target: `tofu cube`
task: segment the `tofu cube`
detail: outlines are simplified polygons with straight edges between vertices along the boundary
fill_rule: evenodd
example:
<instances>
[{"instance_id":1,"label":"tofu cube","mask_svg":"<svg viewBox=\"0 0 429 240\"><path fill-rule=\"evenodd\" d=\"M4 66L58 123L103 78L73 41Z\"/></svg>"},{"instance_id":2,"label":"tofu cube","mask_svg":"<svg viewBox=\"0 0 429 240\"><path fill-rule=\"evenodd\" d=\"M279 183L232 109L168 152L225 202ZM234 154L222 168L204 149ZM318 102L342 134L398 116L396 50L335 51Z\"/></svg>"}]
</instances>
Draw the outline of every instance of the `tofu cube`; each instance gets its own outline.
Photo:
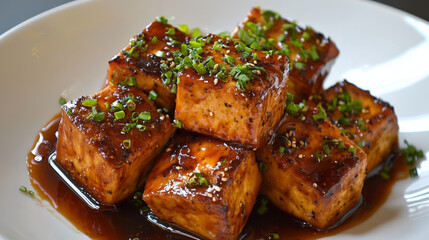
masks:
<instances>
[{"instance_id":1,"label":"tofu cube","mask_svg":"<svg viewBox=\"0 0 429 240\"><path fill-rule=\"evenodd\" d=\"M143 199L158 218L177 225L208 239L236 239L245 225L253 207L262 179L255 158L254 152L241 147L230 145L220 140L208 136L185 133L174 138L173 142L157 160L155 167L150 174L144 190Z\"/></svg>"},{"instance_id":2,"label":"tofu cube","mask_svg":"<svg viewBox=\"0 0 429 240\"><path fill-rule=\"evenodd\" d=\"M62 116L58 131L58 137L56 150L58 162L70 173L73 178L101 203L110 204L116 204L130 195L138 188L142 187L153 164L153 160L174 133L175 129L168 115L161 115L142 91L136 88L128 88L120 86L109 86L100 92L89 97L81 97L62 106Z\"/></svg>"},{"instance_id":3,"label":"tofu cube","mask_svg":"<svg viewBox=\"0 0 429 240\"><path fill-rule=\"evenodd\" d=\"M107 84L119 84L129 86L135 86L141 89L148 95L156 95L155 104L161 107L166 108L172 111L174 110L176 90L176 77L170 75L171 72L169 68L173 62L173 52L180 48L181 44L187 40L188 36L176 28L168 24L155 21L146 27L143 32L135 36L125 48L109 62Z\"/></svg>"},{"instance_id":4,"label":"tofu cube","mask_svg":"<svg viewBox=\"0 0 429 240\"><path fill-rule=\"evenodd\" d=\"M285 212L292 215L313 227L322 230L332 227L336 223L360 202L362 189L366 175L365 169L367 164L366 155L354 142L342 135L341 131L328 120L324 111L310 102L307 107L289 106L287 116L277 132L275 138L272 143L257 150L257 159L266 170L262 172L263 180L261 191L272 203Z\"/></svg>"},{"instance_id":5,"label":"tofu cube","mask_svg":"<svg viewBox=\"0 0 429 240\"><path fill-rule=\"evenodd\" d=\"M398 148L398 130L399 130L397 117L392 106L386 102L371 95L369 91L363 90L351 83L346 81L342 81L323 92L321 101L333 123L341 128L342 132L351 139L366 152L368 161L367 168L369 172L379 167L392 151Z\"/></svg>"},{"instance_id":6,"label":"tofu cube","mask_svg":"<svg viewBox=\"0 0 429 240\"><path fill-rule=\"evenodd\" d=\"M215 35L209 35L190 45L188 51L192 53L199 50L198 46L203 45L200 49L201 53L190 62L195 61L193 65L184 69L179 75L180 79L177 93L175 113L175 118L181 121L185 129L219 138L226 141L236 142L250 148L256 148L266 144L283 116L287 91L288 59L284 56L273 54L264 53L247 48L244 44L221 38ZM200 57L200 62L194 59Z\"/></svg>"},{"instance_id":7,"label":"tofu cube","mask_svg":"<svg viewBox=\"0 0 429 240\"><path fill-rule=\"evenodd\" d=\"M317 32L310 27L302 27L298 25L293 21L286 20L277 13L257 8L253 8L250 12L245 20L233 31L232 37L243 40L247 45L253 48L263 50L277 50L281 54L285 55L290 59L291 65L288 84L289 92L295 95L295 99L299 101L306 99L311 95L322 92L323 82L331 68L339 52L334 42L327 38L322 34Z\"/></svg>"}]
</instances>

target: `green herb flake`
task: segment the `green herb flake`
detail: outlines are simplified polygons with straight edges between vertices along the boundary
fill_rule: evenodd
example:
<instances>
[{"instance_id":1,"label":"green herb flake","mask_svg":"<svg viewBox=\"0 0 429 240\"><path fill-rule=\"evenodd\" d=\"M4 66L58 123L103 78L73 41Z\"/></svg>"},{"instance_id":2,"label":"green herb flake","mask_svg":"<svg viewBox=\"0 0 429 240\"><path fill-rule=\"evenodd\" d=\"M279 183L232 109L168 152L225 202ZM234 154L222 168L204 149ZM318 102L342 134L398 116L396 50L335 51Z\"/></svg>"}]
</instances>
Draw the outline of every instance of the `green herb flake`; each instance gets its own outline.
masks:
<instances>
[{"instance_id":1,"label":"green herb flake","mask_svg":"<svg viewBox=\"0 0 429 240\"><path fill-rule=\"evenodd\" d=\"M82 104L83 106L88 107L93 107L97 105L97 99L87 99L83 101Z\"/></svg>"},{"instance_id":2,"label":"green herb flake","mask_svg":"<svg viewBox=\"0 0 429 240\"><path fill-rule=\"evenodd\" d=\"M151 41L152 44L156 44L158 42L158 38L155 36L154 36Z\"/></svg>"},{"instance_id":3,"label":"green herb flake","mask_svg":"<svg viewBox=\"0 0 429 240\"><path fill-rule=\"evenodd\" d=\"M167 19L163 16L159 16L155 18L156 21L161 23L165 25L166 24L168 24L168 19Z\"/></svg>"},{"instance_id":4,"label":"green herb flake","mask_svg":"<svg viewBox=\"0 0 429 240\"><path fill-rule=\"evenodd\" d=\"M59 104L62 105L66 104L67 100L62 96L59 98Z\"/></svg>"},{"instance_id":5,"label":"green herb flake","mask_svg":"<svg viewBox=\"0 0 429 240\"><path fill-rule=\"evenodd\" d=\"M166 53L165 55L165 52L161 51L158 51L154 54L157 56L161 58L165 57Z\"/></svg>"},{"instance_id":6,"label":"green herb flake","mask_svg":"<svg viewBox=\"0 0 429 240\"><path fill-rule=\"evenodd\" d=\"M258 214L261 215L265 214L268 210L268 203L269 203L267 199L265 197L261 197L260 201L259 201L260 203L258 208L257 211Z\"/></svg>"},{"instance_id":7,"label":"green herb flake","mask_svg":"<svg viewBox=\"0 0 429 240\"><path fill-rule=\"evenodd\" d=\"M268 166L265 162L261 161L259 161L258 164L259 169L263 172L268 170Z\"/></svg>"},{"instance_id":8,"label":"green herb flake","mask_svg":"<svg viewBox=\"0 0 429 240\"><path fill-rule=\"evenodd\" d=\"M119 110L121 111L114 112L114 116L116 120L120 120L124 118L125 116L125 112L123 110Z\"/></svg>"},{"instance_id":9,"label":"green herb flake","mask_svg":"<svg viewBox=\"0 0 429 240\"><path fill-rule=\"evenodd\" d=\"M182 32L186 34L188 34L189 30L189 29L188 25L184 24L180 24L178 27L178 29Z\"/></svg>"},{"instance_id":10,"label":"green herb flake","mask_svg":"<svg viewBox=\"0 0 429 240\"><path fill-rule=\"evenodd\" d=\"M322 120L326 120L327 118L327 114L323 107L322 108L321 104L318 104L317 107L319 109L319 113L313 115L313 120L316 121L321 119Z\"/></svg>"},{"instance_id":11,"label":"green herb flake","mask_svg":"<svg viewBox=\"0 0 429 240\"><path fill-rule=\"evenodd\" d=\"M174 121L174 126L178 128L183 128L183 125L181 121L176 119L174 119L173 123Z\"/></svg>"},{"instance_id":12,"label":"green herb flake","mask_svg":"<svg viewBox=\"0 0 429 240\"><path fill-rule=\"evenodd\" d=\"M131 146L131 140L129 139L125 139L124 141L123 139L122 145L123 143L123 147L126 149L129 149Z\"/></svg>"},{"instance_id":13,"label":"green herb flake","mask_svg":"<svg viewBox=\"0 0 429 240\"><path fill-rule=\"evenodd\" d=\"M141 112L138 116L138 120L139 119L146 121L150 121L151 119L151 113L146 111L145 112Z\"/></svg>"},{"instance_id":14,"label":"green herb flake","mask_svg":"<svg viewBox=\"0 0 429 240\"><path fill-rule=\"evenodd\" d=\"M157 99L158 95L158 93L153 90L152 89L149 93L148 98L149 100L154 101Z\"/></svg>"}]
</instances>

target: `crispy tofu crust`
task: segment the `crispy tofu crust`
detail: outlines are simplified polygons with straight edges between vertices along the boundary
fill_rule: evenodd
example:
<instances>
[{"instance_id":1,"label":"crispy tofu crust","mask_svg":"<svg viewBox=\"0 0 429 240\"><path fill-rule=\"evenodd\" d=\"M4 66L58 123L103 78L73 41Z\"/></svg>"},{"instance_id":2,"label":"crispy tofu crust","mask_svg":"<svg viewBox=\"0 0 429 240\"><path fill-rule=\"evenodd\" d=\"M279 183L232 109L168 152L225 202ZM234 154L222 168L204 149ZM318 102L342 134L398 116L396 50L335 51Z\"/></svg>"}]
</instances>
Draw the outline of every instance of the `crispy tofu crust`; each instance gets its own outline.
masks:
<instances>
[{"instance_id":1,"label":"crispy tofu crust","mask_svg":"<svg viewBox=\"0 0 429 240\"><path fill-rule=\"evenodd\" d=\"M58 129L57 154L57 160L71 175L77 181L100 202L108 204L115 204L127 197L137 189L143 185L152 166L153 160L167 142L175 130L168 116L160 115L144 93L135 88L127 88L119 86L109 86L91 97L81 97L62 106L62 118ZM142 112L149 112L152 118L146 121L138 120L138 124L146 127L145 131L139 131L136 127L132 127L128 132L124 132L125 123L137 122L130 119L133 111L135 116ZM94 111L92 107L82 106L86 99L97 99L95 110L99 113L104 113L104 119L98 122L90 115ZM114 102L121 102L126 116L120 120L115 120L114 111L109 110L114 106ZM131 111L132 105L130 98L134 103L135 109Z\"/></svg>"},{"instance_id":2,"label":"crispy tofu crust","mask_svg":"<svg viewBox=\"0 0 429 240\"><path fill-rule=\"evenodd\" d=\"M262 44L262 50L270 50L272 49L279 50L281 54L285 54L290 60L292 66L289 74L288 91L295 95L295 99L299 101L306 99L311 95L322 92L323 82L332 67L339 52L334 42L327 38L322 34L315 31L309 27L303 28L290 21L283 18L279 15L270 11L263 11L259 8L253 8L250 12L245 20L233 31L232 36L246 41L247 36L257 35L257 39L263 42L273 41L273 44ZM253 23L265 29L261 31L261 29L253 30L256 28L249 27L249 23ZM250 46L252 41L247 41Z\"/></svg>"},{"instance_id":3,"label":"crispy tofu crust","mask_svg":"<svg viewBox=\"0 0 429 240\"><path fill-rule=\"evenodd\" d=\"M368 161L367 168L369 172L373 170L383 162L393 150L398 148L398 130L399 130L397 117L392 106L386 102L371 95L369 91L362 90L353 84L347 81L343 81L331 87L322 94L323 98L322 102L332 122L339 127L344 128L343 132L366 152ZM341 119L344 115L339 109L341 103L337 104L339 106L332 108L334 99L340 99L343 92L348 92L352 100L359 100L362 104L362 111L346 115L346 121Z\"/></svg>"},{"instance_id":4,"label":"crispy tofu crust","mask_svg":"<svg viewBox=\"0 0 429 240\"><path fill-rule=\"evenodd\" d=\"M320 109L309 103L309 109L299 111L296 116L288 114L280 127L272 144L268 145L257 150L257 159L267 166L267 170L263 172L263 183L261 187L261 193L267 197L272 203L284 211L306 222L317 229L325 229L331 227L349 211L359 203L366 173L365 169L367 164L366 155L354 142L342 135L339 129L327 120L314 120L312 116L320 113Z\"/></svg>"},{"instance_id":5,"label":"crispy tofu crust","mask_svg":"<svg viewBox=\"0 0 429 240\"><path fill-rule=\"evenodd\" d=\"M107 84L117 84L130 85L130 77L131 79L131 84L141 89L148 95L150 91L154 91L159 95L155 101L156 105L166 108L173 111L175 103L175 81L163 81L162 77L161 64L171 58L175 50L180 49L180 44L188 39L188 36L173 26L155 21L149 25L139 34L132 39L129 45L125 47L122 51L111 60L109 62ZM163 52L166 56L156 56L158 51ZM173 32L169 29L175 29L173 34L166 34L169 30Z\"/></svg>"},{"instance_id":6,"label":"crispy tofu crust","mask_svg":"<svg viewBox=\"0 0 429 240\"><path fill-rule=\"evenodd\" d=\"M185 129L219 138L226 141L236 142L250 148L257 148L267 143L271 135L275 130L284 114L284 107L287 91L288 61L286 57L275 54L269 55L256 50L251 53L257 55L258 60L246 59L236 48L233 41L222 39L214 35L208 35L205 39L210 38L211 42L205 44L201 55L203 60L210 56L216 64L231 67L223 60L226 55L235 58L235 65L248 65L254 67L261 67L266 70L254 70L256 73L254 79L250 80L245 90L238 90L237 81L229 75L222 80L210 74L200 75L194 68L188 68L179 74L180 80L177 93L175 113L175 118L181 121ZM220 40L223 46L219 51L213 50L213 45Z\"/></svg>"},{"instance_id":7,"label":"crispy tofu crust","mask_svg":"<svg viewBox=\"0 0 429 240\"><path fill-rule=\"evenodd\" d=\"M240 147L234 146L217 139L206 136L188 133L184 133L174 138L172 143L163 154L159 157L155 166L150 174L144 190L143 199L154 213L161 219L175 224L208 239L236 239L246 223L254 204L262 180L253 152Z\"/></svg>"}]
</instances>

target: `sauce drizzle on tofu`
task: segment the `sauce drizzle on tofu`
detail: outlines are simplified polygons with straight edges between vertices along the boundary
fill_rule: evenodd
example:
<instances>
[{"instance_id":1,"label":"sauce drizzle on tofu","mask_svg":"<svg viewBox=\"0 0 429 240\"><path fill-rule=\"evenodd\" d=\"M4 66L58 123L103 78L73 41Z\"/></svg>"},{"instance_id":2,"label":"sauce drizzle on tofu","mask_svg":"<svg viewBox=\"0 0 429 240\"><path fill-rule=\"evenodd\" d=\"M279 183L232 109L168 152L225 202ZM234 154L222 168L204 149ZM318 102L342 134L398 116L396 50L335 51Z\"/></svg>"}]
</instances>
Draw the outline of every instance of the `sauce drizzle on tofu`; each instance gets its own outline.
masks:
<instances>
[{"instance_id":1,"label":"sauce drizzle on tofu","mask_svg":"<svg viewBox=\"0 0 429 240\"><path fill-rule=\"evenodd\" d=\"M93 239L164 239L168 238L183 239L187 238L164 231L148 222L145 217L139 213L139 208L134 205L132 197L122 202L119 206L120 211L116 213L91 210L61 181L50 167L47 161L50 154L55 151L56 141L56 133L60 119L60 115L56 115L39 133L34 144L27 157L27 164L32 185L41 199L49 202L56 210L66 218L78 229ZM385 180L377 174L366 180L362 193L363 203L345 223L335 229L321 232L309 228L295 219L268 203L266 212L262 215L258 214L258 209L261 203L257 202L241 235L239 236L247 236L247 239L268 239L268 233L278 233L281 239L314 239L337 234L359 224L369 218L386 200L395 182L408 176L408 167L404 159L397 157L391 157L392 168L389 174L391 179Z\"/></svg>"}]
</instances>

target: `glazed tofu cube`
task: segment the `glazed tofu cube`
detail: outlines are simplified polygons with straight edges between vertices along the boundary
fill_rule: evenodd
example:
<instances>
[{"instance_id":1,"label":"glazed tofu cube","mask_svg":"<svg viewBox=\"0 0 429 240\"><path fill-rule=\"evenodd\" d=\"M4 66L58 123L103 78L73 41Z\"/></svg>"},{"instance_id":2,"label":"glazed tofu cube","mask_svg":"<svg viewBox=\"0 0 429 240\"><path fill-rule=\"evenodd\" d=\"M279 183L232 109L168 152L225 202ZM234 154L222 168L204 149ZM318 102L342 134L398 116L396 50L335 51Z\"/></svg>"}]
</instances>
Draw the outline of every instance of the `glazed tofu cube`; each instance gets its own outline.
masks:
<instances>
[{"instance_id":1,"label":"glazed tofu cube","mask_svg":"<svg viewBox=\"0 0 429 240\"><path fill-rule=\"evenodd\" d=\"M297 105L289 106L286 118L280 127L272 144L268 145L257 150L257 158L263 167L263 183L261 187L261 193L267 197L277 207L301 220L306 222L311 226L318 229L327 229L336 223L360 202L361 192L366 174L366 155L353 141L342 135L340 130L328 120L326 114L320 106L316 107L310 103L307 107Z\"/></svg>"},{"instance_id":2,"label":"glazed tofu cube","mask_svg":"<svg viewBox=\"0 0 429 240\"><path fill-rule=\"evenodd\" d=\"M295 95L295 99L299 101L306 99L311 95L322 91L323 82L339 53L339 51L334 43L322 34L317 32L310 27L303 27L299 26L293 21L286 20L276 13L258 8L253 8L250 12L247 17L235 30L232 35L236 38L240 39L249 46L255 49L266 50L278 50L280 54L286 55L290 59L291 65L288 84L289 92Z\"/></svg>"},{"instance_id":3,"label":"glazed tofu cube","mask_svg":"<svg viewBox=\"0 0 429 240\"><path fill-rule=\"evenodd\" d=\"M136 86L155 99L155 104L159 106L173 111L175 103L176 83L177 77L171 76L170 66L173 62L173 52L181 47L182 42L185 42L188 36L172 26L168 24L155 21L146 27L143 32L131 39L130 44L117 55L109 62L108 75L108 84L118 84L130 86Z\"/></svg>"},{"instance_id":4,"label":"glazed tofu cube","mask_svg":"<svg viewBox=\"0 0 429 240\"><path fill-rule=\"evenodd\" d=\"M136 88L128 88L120 86L109 86L100 92L90 97L81 97L62 106L62 118L58 130L58 138L56 150L57 154L57 161L70 173L73 178L101 203L116 204L134 192L137 188L142 187L153 164L153 160L174 133L175 129L168 115L161 115L142 91Z\"/></svg>"},{"instance_id":5,"label":"glazed tofu cube","mask_svg":"<svg viewBox=\"0 0 429 240\"><path fill-rule=\"evenodd\" d=\"M398 147L398 121L393 107L387 103L371 95L369 91L362 90L353 84L346 81L343 81L331 87L322 94L323 98L322 102L329 116L334 124L341 128L342 132L352 140L367 153L368 164L367 167L368 171L372 171L386 160L389 154Z\"/></svg>"},{"instance_id":6,"label":"glazed tofu cube","mask_svg":"<svg viewBox=\"0 0 429 240\"><path fill-rule=\"evenodd\" d=\"M254 152L246 149L228 144L220 140L207 136L185 133L174 138L173 142L159 158L146 183L143 198L155 215L163 220L177 225L208 239L236 239L245 225L255 202L262 179L255 159Z\"/></svg>"},{"instance_id":7,"label":"glazed tofu cube","mask_svg":"<svg viewBox=\"0 0 429 240\"><path fill-rule=\"evenodd\" d=\"M252 50L243 44L226 39L222 39L214 35L208 35L195 43L191 42L188 50L191 54L201 48L200 59L190 66L185 68L180 74L176 101L175 118L181 121L185 129L219 138L226 141L236 142L250 148L256 148L266 144L283 116L287 91L288 59L284 56L270 54Z\"/></svg>"}]
</instances>

